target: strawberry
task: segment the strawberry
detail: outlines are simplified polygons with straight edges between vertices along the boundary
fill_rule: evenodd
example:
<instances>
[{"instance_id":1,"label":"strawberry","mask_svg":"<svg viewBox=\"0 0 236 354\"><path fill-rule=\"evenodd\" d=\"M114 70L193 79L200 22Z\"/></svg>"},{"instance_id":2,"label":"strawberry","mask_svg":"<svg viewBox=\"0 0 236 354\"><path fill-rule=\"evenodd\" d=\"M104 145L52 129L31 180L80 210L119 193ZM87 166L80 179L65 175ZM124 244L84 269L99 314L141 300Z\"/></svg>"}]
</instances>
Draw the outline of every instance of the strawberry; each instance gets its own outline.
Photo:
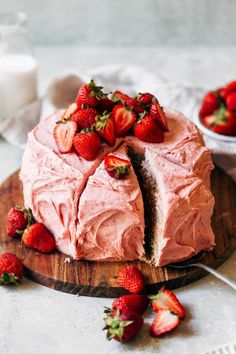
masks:
<instances>
[{"instance_id":1,"label":"strawberry","mask_svg":"<svg viewBox=\"0 0 236 354\"><path fill-rule=\"evenodd\" d=\"M236 91L231 93L226 97L226 105L228 109L229 110L236 110Z\"/></svg>"},{"instance_id":2,"label":"strawberry","mask_svg":"<svg viewBox=\"0 0 236 354\"><path fill-rule=\"evenodd\" d=\"M138 101L143 105L147 105L151 104L154 97L152 94L148 93L140 93L138 96Z\"/></svg>"},{"instance_id":3,"label":"strawberry","mask_svg":"<svg viewBox=\"0 0 236 354\"><path fill-rule=\"evenodd\" d=\"M116 129L116 135L120 137L120 136L124 136L133 126L136 121L136 114L130 108L126 107L122 104L118 104L113 108L112 115L113 115Z\"/></svg>"},{"instance_id":4,"label":"strawberry","mask_svg":"<svg viewBox=\"0 0 236 354\"><path fill-rule=\"evenodd\" d=\"M204 96L200 109L199 114L199 116L202 118L209 115L213 114L220 106L220 103L216 93L211 91Z\"/></svg>"},{"instance_id":5,"label":"strawberry","mask_svg":"<svg viewBox=\"0 0 236 354\"><path fill-rule=\"evenodd\" d=\"M89 108L82 109L73 114L71 118L73 121L77 123L80 129L85 129L89 128L95 123L95 119L98 114L98 112L96 109L92 108L89 107Z\"/></svg>"},{"instance_id":6,"label":"strawberry","mask_svg":"<svg viewBox=\"0 0 236 354\"><path fill-rule=\"evenodd\" d=\"M110 154L106 156L104 160L104 165L109 175L114 178L118 179L122 179L129 175L130 173L130 168L131 164L129 160L121 158L115 155Z\"/></svg>"},{"instance_id":7,"label":"strawberry","mask_svg":"<svg viewBox=\"0 0 236 354\"><path fill-rule=\"evenodd\" d=\"M79 90L76 98L76 102L78 106L78 107L82 105L83 104L87 105L91 107L95 107L98 104L99 100L105 98L106 96L102 91L102 87L95 84L94 80L91 80L90 83L82 85Z\"/></svg>"},{"instance_id":8,"label":"strawberry","mask_svg":"<svg viewBox=\"0 0 236 354\"><path fill-rule=\"evenodd\" d=\"M107 330L107 339L109 340L114 339L121 342L126 343L131 341L138 333L141 329L143 325L143 319L138 313L127 310L112 310L108 309L104 312L107 313L107 317L105 319L105 325L104 330Z\"/></svg>"},{"instance_id":9,"label":"strawberry","mask_svg":"<svg viewBox=\"0 0 236 354\"><path fill-rule=\"evenodd\" d=\"M82 131L74 136L74 147L77 153L83 158L89 161L91 161L95 159L99 149L100 145L101 142L99 137L95 132L85 130L87 131Z\"/></svg>"},{"instance_id":10,"label":"strawberry","mask_svg":"<svg viewBox=\"0 0 236 354\"><path fill-rule=\"evenodd\" d=\"M236 80L229 82L223 89L221 92L221 96L225 99L227 98L227 96L233 92L236 92Z\"/></svg>"},{"instance_id":11,"label":"strawberry","mask_svg":"<svg viewBox=\"0 0 236 354\"><path fill-rule=\"evenodd\" d=\"M0 285L3 284L9 284L11 283L16 284L22 279L23 275L23 269L22 265L20 261L14 254L10 253L5 253L0 255Z\"/></svg>"},{"instance_id":12,"label":"strawberry","mask_svg":"<svg viewBox=\"0 0 236 354\"><path fill-rule=\"evenodd\" d=\"M115 124L113 118L113 117L110 112L107 114L106 112L102 114L104 115L98 115L96 118L96 122L94 125L95 128L97 132L109 145L114 146L116 138L115 129Z\"/></svg>"},{"instance_id":13,"label":"strawberry","mask_svg":"<svg viewBox=\"0 0 236 354\"><path fill-rule=\"evenodd\" d=\"M69 105L65 111L63 115L63 119L70 119L73 114L78 110L77 104L75 103L73 103Z\"/></svg>"},{"instance_id":14,"label":"strawberry","mask_svg":"<svg viewBox=\"0 0 236 354\"><path fill-rule=\"evenodd\" d=\"M162 107L160 105L158 101L157 100L153 102L150 107L150 115L157 120L160 125L163 129L164 131L168 131L168 125L167 118L164 112Z\"/></svg>"},{"instance_id":15,"label":"strawberry","mask_svg":"<svg viewBox=\"0 0 236 354\"><path fill-rule=\"evenodd\" d=\"M141 106L137 99L138 98L131 98L126 101L126 106L130 107L132 109L136 112L139 113L143 113L145 109L144 110L143 106Z\"/></svg>"},{"instance_id":16,"label":"strawberry","mask_svg":"<svg viewBox=\"0 0 236 354\"><path fill-rule=\"evenodd\" d=\"M62 153L68 153L72 151L73 145L73 140L77 130L77 123L71 120L68 120L64 119L62 120L57 122L53 132L54 138L55 141L59 151Z\"/></svg>"},{"instance_id":17,"label":"strawberry","mask_svg":"<svg viewBox=\"0 0 236 354\"><path fill-rule=\"evenodd\" d=\"M160 126L156 119L155 119L149 114L144 114L134 127L134 135L139 139L146 142L153 143L159 143L163 142L164 138L164 135L163 130Z\"/></svg>"},{"instance_id":18,"label":"strawberry","mask_svg":"<svg viewBox=\"0 0 236 354\"><path fill-rule=\"evenodd\" d=\"M169 310L177 315L182 319L185 317L185 311L183 307L180 303L175 294L169 290L165 289L163 290L162 290L156 295L150 297L152 301L152 307L155 312L157 312L160 310Z\"/></svg>"},{"instance_id":19,"label":"strawberry","mask_svg":"<svg viewBox=\"0 0 236 354\"><path fill-rule=\"evenodd\" d=\"M128 290L132 293L137 294L141 293L145 288L145 285L144 278L141 272L136 266L132 265L130 265L123 267L119 272L117 278L117 284Z\"/></svg>"},{"instance_id":20,"label":"strawberry","mask_svg":"<svg viewBox=\"0 0 236 354\"><path fill-rule=\"evenodd\" d=\"M125 295L118 298L113 301L112 306L114 309L118 309L121 311L125 309L128 310L135 312L141 315L145 310L148 305L149 301L148 297L145 295L133 294L129 294L131 295Z\"/></svg>"},{"instance_id":21,"label":"strawberry","mask_svg":"<svg viewBox=\"0 0 236 354\"><path fill-rule=\"evenodd\" d=\"M130 97L129 96L125 94L120 91L117 90L113 92L112 97L112 101L116 103L120 102L124 104L124 103L128 102L126 101L130 99Z\"/></svg>"},{"instance_id":22,"label":"strawberry","mask_svg":"<svg viewBox=\"0 0 236 354\"><path fill-rule=\"evenodd\" d=\"M29 226L24 232L22 238L22 242L26 245L24 246L29 247L39 251L43 253L49 253L54 250L56 246L54 237L53 236L45 226L41 223L36 223L34 224Z\"/></svg>"},{"instance_id":23,"label":"strawberry","mask_svg":"<svg viewBox=\"0 0 236 354\"><path fill-rule=\"evenodd\" d=\"M16 237L23 234L24 230L30 225L34 222L31 210L23 207L15 206L17 207L13 207L8 211L7 220L6 231L9 236L12 237Z\"/></svg>"},{"instance_id":24,"label":"strawberry","mask_svg":"<svg viewBox=\"0 0 236 354\"><path fill-rule=\"evenodd\" d=\"M202 124L206 127L209 128L213 125L215 120L215 116L212 114L213 115L206 116L202 118L201 119Z\"/></svg>"},{"instance_id":25,"label":"strawberry","mask_svg":"<svg viewBox=\"0 0 236 354\"><path fill-rule=\"evenodd\" d=\"M150 335L156 337L161 336L173 330L179 325L180 321L179 317L170 311L165 309L162 309L157 312L155 316L154 320L150 328Z\"/></svg>"},{"instance_id":26,"label":"strawberry","mask_svg":"<svg viewBox=\"0 0 236 354\"><path fill-rule=\"evenodd\" d=\"M112 100L107 97L104 98L100 100L99 100L97 108L102 114L104 111L111 112L115 104Z\"/></svg>"},{"instance_id":27,"label":"strawberry","mask_svg":"<svg viewBox=\"0 0 236 354\"><path fill-rule=\"evenodd\" d=\"M234 112L227 110L223 107L222 107L217 111L216 111L214 115L215 117L214 124L212 128L211 129L215 132L220 134L232 136L236 136L236 115Z\"/></svg>"}]
</instances>

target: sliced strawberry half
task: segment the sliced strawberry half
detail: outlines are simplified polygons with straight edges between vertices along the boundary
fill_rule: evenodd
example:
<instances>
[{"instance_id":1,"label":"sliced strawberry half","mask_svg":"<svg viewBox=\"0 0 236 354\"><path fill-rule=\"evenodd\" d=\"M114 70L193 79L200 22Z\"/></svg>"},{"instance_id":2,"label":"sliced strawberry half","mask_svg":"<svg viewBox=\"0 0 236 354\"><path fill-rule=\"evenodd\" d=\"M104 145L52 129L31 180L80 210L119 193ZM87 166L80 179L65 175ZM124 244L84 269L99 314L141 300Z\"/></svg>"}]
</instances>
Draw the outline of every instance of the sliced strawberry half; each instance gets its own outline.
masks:
<instances>
[{"instance_id":1,"label":"sliced strawberry half","mask_svg":"<svg viewBox=\"0 0 236 354\"><path fill-rule=\"evenodd\" d=\"M150 111L150 115L158 121L158 122L164 130L165 131L169 131L168 125L167 118L163 110L158 101L151 103Z\"/></svg>"},{"instance_id":2,"label":"sliced strawberry half","mask_svg":"<svg viewBox=\"0 0 236 354\"><path fill-rule=\"evenodd\" d=\"M116 137L115 128L115 124L113 118L113 117L110 113L106 114L105 112L105 114L97 116L96 119L94 126L98 134L108 143L112 146L115 144Z\"/></svg>"},{"instance_id":3,"label":"sliced strawberry half","mask_svg":"<svg viewBox=\"0 0 236 354\"><path fill-rule=\"evenodd\" d=\"M118 102L125 103L132 97L130 97L127 95L118 90L117 90L113 92L112 97L112 101L114 102Z\"/></svg>"},{"instance_id":4,"label":"sliced strawberry half","mask_svg":"<svg viewBox=\"0 0 236 354\"><path fill-rule=\"evenodd\" d=\"M131 164L129 160L125 159L122 158L112 154L109 155L104 158L104 164L107 171L110 176L117 179L121 179L124 178L130 174L130 168Z\"/></svg>"},{"instance_id":5,"label":"sliced strawberry half","mask_svg":"<svg viewBox=\"0 0 236 354\"><path fill-rule=\"evenodd\" d=\"M69 105L66 109L63 115L63 118L66 119L70 119L73 114L78 110L77 104L75 103L73 103Z\"/></svg>"},{"instance_id":6,"label":"sliced strawberry half","mask_svg":"<svg viewBox=\"0 0 236 354\"><path fill-rule=\"evenodd\" d=\"M150 297L152 301L152 306L153 310L157 312L160 310L169 310L177 315L182 319L186 316L185 311L183 307L180 303L175 294L169 290L165 289L161 291L156 295Z\"/></svg>"},{"instance_id":7,"label":"sliced strawberry half","mask_svg":"<svg viewBox=\"0 0 236 354\"><path fill-rule=\"evenodd\" d=\"M66 120L64 119L58 122L57 122L53 133L56 144L58 148L61 153L68 153L72 151L73 145L73 140L77 130L77 126L76 122L70 120Z\"/></svg>"},{"instance_id":8,"label":"sliced strawberry half","mask_svg":"<svg viewBox=\"0 0 236 354\"><path fill-rule=\"evenodd\" d=\"M154 336L155 337L161 336L173 330L179 325L180 321L179 317L168 310L163 309L158 311L150 328L150 335Z\"/></svg>"},{"instance_id":9,"label":"sliced strawberry half","mask_svg":"<svg viewBox=\"0 0 236 354\"><path fill-rule=\"evenodd\" d=\"M112 114L114 119L116 131L116 134L118 137L123 136L131 129L136 121L137 118L135 113L131 109L127 107L122 104L117 104L113 109Z\"/></svg>"}]
</instances>

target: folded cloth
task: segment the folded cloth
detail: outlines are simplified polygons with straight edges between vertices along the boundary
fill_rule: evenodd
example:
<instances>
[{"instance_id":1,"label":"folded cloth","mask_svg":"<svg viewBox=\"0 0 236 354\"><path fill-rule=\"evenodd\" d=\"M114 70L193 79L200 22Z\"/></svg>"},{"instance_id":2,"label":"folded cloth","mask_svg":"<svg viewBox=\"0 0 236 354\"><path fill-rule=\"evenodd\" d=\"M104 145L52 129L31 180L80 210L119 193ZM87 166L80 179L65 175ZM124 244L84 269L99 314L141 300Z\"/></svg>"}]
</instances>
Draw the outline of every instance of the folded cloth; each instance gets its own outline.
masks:
<instances>
[{"instance_id":1,"label":"folded cloth","mask_svg":"<svg viewBox=\"0 0 236 354\"><path fill-rule=\"evenodd\" d=\"M162 75L156 76L145 69L141 67L128 65L110 65L93 68L82 74L72 71L64 73L55 79L50 85L45 97L24 108L6 121L0 127L0 132L6 140L13 144L24 148L27 137L27 132L30 131L37 122L50 114L58 108L64 107L72 101L79 87L85 82L92 78L108 92L117 89L125 92L130 95L134 95L139 92L150 92L157 96L162 105L180 111L190 119L195 120L198 110L200 102L204 94L205 89L198 87L194 87L181 83L171 82ZM236 137L234 142L219 141L204 135L207 147L212 151L215 163L222 168L236 181Z\"/></svg>"}]
</instances>

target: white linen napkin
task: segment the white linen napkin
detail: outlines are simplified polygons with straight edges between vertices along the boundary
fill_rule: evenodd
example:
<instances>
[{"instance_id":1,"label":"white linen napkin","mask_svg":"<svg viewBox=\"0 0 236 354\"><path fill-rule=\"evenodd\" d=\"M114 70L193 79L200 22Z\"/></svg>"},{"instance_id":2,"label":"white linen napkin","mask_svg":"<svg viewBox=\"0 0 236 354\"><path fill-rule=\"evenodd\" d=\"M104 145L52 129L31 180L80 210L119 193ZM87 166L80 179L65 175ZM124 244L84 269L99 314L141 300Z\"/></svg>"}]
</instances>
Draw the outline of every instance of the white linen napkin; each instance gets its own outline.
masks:
<instances>
[{"instance_id":1,"label":"white linen napkin","mask_svg":"<svg viewBox=\"0 0 236 354\"><path fill-rule=\"evenodd\" d=\"M150 92L157 96L162 105L180 111L190 119L192 120L196 117L199 105L204 93L205 89L198 87L191 87L181 83L176 83L168 81L164 76L156 76L145 69L141 67L128 65L110 65L93 68L82 74L72 71L64 73L55 79L50 85L45 97L32 103L18 112L0 125L0 132L4 138L12 144L24 148L27 137L27 132L31 130L39 120L43 119L57 109L64 107L73 100L79 87L85 82L92 78L108 92L117 89L125 92L130 95L134 95L139 92ZM215 163L222 168L236 181L236 137L234 142L229 142L219 141L204 135L207 147L212 151Z\"/></svg>"}]
</instances>

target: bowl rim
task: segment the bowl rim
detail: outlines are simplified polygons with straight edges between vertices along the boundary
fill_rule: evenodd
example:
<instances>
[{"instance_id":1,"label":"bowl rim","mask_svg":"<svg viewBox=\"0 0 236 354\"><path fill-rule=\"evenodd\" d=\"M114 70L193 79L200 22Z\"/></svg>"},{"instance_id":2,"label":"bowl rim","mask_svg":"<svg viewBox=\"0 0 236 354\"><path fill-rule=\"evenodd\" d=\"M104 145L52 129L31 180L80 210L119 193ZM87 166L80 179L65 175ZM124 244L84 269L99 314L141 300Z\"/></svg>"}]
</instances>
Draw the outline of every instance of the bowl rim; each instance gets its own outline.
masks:
<instances>
[{"instance_id":1,"label":"bowl rim","mask_svg":"<svg viewBox=\"0 0 236 354\"><path fill-rule=\"evenodd\" d=\"M207 136L215 139L218 140L226 142L232 142L236 143L236 136L229 136L221 134L216 133L205 127L201 122L197 113L194 117L194 122L203 133Z\"/></svg>"}]
</instances>

